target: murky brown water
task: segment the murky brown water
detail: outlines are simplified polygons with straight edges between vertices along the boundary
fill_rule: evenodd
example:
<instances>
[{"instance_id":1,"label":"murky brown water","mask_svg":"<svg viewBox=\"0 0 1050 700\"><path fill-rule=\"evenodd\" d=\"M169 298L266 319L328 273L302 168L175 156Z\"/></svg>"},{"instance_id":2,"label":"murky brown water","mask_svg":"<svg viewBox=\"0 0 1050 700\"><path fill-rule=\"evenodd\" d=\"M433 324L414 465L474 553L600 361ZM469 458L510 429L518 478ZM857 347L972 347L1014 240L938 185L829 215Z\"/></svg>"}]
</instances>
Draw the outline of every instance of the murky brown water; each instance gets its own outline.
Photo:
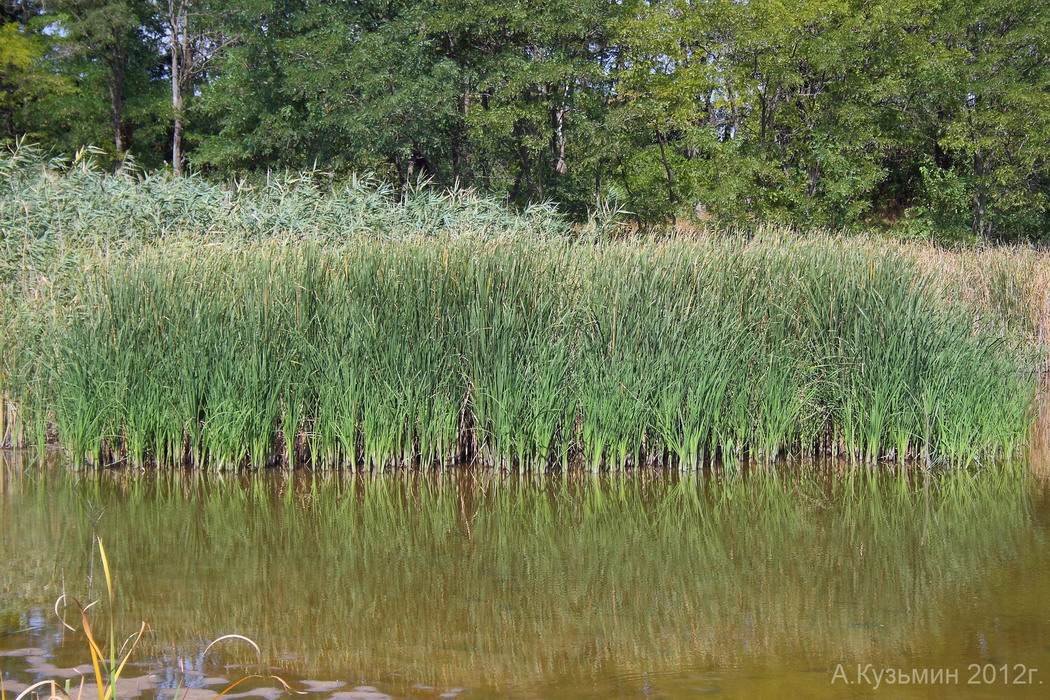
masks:
<instances>
[{"instance_id":1,"label":"murky brown water","mask_svg":"<svg viewBox=\"0 0 1050 700\"><path fill-rule=\"evenodd\" d=\"M86 602L106 597L95 537L103 540L118 583L114 618L118 644L145 619L151 627L118 688L118 697L208 699L247 673L277 674L306 696L291 695L275 679L244 682L225 697L300 697L337 700L382 697L690 697L709 692L734 697L1050 697L1050 461L1039 452L1023 464L926 475L826 465L708 476L658 474L522 477L488 474L368 476L269 473L251 476L71 471L55 456L44 466L22 455L0 455L0 669L8 694L46 677L70 682L75 695L90 659L84 636L61 628L51 607L63 592ZM262 647L259 656L244 642L225 642L204 655L207 642L229 632L250 636ZM96 629L108 627L104 601L90 611ZM892 684L901 671L921 683ZM84 698L98 697L89 672Z\"/></svg>"}]
</instances>

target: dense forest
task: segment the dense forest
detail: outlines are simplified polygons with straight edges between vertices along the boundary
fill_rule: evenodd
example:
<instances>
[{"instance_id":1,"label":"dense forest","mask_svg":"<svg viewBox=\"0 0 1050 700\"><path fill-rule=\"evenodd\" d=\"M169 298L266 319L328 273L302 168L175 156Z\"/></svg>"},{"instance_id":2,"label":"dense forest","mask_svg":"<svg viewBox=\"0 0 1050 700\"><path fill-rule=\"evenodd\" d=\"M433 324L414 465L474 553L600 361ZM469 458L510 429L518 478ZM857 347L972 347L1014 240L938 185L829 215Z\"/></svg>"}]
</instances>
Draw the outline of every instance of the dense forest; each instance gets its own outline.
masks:
<instances>
[{"instance_id":1,"label":"dense forest","mask_svg":"<svg viewBox=\"0 0 1050 700\"><path fill-rule=\"evenodd\" d=\"M229 179L286 169L323 171L337 177L366 172L408 190L420 179L503 194L516 204L550 200L575 219L597 210L617 212L640 225L669 222L732 225L770 221L803 226L877 228L947 241L1045 239L1050 236L1050 2L1038 0L2 0L0 39L0 139L27 139L66 154L88 144L104 148L114 169L128 164Z\"/></svg>"}]
</instances>

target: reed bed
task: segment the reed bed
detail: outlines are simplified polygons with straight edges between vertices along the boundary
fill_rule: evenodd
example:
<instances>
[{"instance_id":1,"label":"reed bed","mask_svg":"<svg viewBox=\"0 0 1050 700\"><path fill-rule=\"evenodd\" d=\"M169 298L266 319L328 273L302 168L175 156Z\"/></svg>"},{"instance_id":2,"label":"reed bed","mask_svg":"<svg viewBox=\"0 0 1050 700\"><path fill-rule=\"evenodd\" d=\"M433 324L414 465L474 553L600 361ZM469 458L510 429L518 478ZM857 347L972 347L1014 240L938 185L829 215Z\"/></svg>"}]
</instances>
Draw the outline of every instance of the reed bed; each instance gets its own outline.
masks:
<instances>
[{"instance_id":1,"label":"reed bed","mask_svg":"<svg viewBox=\"0 0 1050 700\"><path fill-rule=\"evenodd\" d=\"M108 256L132 253L144 247L179 241L245 243L273 238L308 239L328 243L356 236L397 239L414 236L499 235L545 236L566 234L571 226L550 204L537 204L516 212L503 201L463 187L435 188L421 181L399 190L367 174L340 179L320 171L270 173L264 177L217 184L199 177L173 177L170 173L148 174L131 165L116 175L100 169L88 148L71 158L51 157L35 146L21 143L0 152L0 282L50 267L74 268L83 265L92 250Z\"/></svg>"},{"instance_id":2,"label":"reed bed","mask_svg":"<svg viewBox=\"0 0 1050 700\"><path fill-rule=\"evenodd\" d=\"M617 469L653 465L693 468L721 460L833 454L868 460L970 461L1012 452L1025 442L1036 391L1035 353L1008 323L976 318L972 305L953 296L919 259L884 245L845 246L835 239L784 237L747 241L736 239L633 241L597 245L564 239L503 238L355 239L333 248L306 242L157 250L134 259L111 262L84 279L74 310L56 316L33 343L19 345L7 382L26 441L44 443L51 428L76 458L97 464L132 463L236 468L277 464L366 469L475 462L519 470L575 465Z\"/></svg>"},{"instance_id":3,"label":"reed bed","mask_svg":"<svg viewBox=\"0 0 1050 700\"><path fill-rule=\"evenodd\" d=\"M61 443L92 463L188 464L226 468L275 464L365 468L469 461L526 469L582 464L599 469L662 464L690 468L722 459L844 453L865 460L917 458L958 462L1012 452L1026 437L1038 375L1045 373L1050 322L1050 262L1045 252L1025 247L955 251L865 237L776 230L613 240L609 221L573 228L549 206L517 212L476 192L415 187L396 193L360 177L337 183L322 173L286 174L227 184L135 172L102 173L86 151L72 160L50 159L23 143L0 157L0 445Z\"/></svg>"}]
</instances>

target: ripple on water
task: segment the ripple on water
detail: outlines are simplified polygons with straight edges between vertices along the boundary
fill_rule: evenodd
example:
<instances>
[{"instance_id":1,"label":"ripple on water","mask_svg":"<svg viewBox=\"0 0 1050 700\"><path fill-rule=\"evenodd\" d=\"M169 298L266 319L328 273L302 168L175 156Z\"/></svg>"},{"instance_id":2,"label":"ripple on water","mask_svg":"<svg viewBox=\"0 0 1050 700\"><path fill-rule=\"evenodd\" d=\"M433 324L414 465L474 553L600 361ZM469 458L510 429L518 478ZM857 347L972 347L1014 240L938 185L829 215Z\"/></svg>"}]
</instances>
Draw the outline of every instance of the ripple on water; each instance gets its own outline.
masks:
<instances>
[{"instance_id":1,"label":"ripple on water","mask_svg":"<svg viewBox=\"0 0 1050 700\"><path fill-rule=\"evenodd\" d=\"M328 700L392 700L392 696L386 694L371 686L358 686L350 691L341 691L333 693Z\"/></svg>"},{"instance_id":2,"label":"ripple on water","mask_svg":"<svg viewBox=\"0 0 1050 700\"><path fill-rule=\"evenodd\" d=\"M30 647L26 648L16 649L5 651L0 651L0 657L34 657L43 656L47 653L45 650L35 647Z\"/></svg>"},{"instance_id":3,"label":"ripple on water","mask_svg":"<svg viewBox=\"0 0 1050 700\"><path fill-rule=\"evenodd\" d=\"M302 685L305 686L306 691L315 693L332 692L336 691L347 684L342 681L319 681L308 680L302 681Z\"/></svg>"}]
</instances>

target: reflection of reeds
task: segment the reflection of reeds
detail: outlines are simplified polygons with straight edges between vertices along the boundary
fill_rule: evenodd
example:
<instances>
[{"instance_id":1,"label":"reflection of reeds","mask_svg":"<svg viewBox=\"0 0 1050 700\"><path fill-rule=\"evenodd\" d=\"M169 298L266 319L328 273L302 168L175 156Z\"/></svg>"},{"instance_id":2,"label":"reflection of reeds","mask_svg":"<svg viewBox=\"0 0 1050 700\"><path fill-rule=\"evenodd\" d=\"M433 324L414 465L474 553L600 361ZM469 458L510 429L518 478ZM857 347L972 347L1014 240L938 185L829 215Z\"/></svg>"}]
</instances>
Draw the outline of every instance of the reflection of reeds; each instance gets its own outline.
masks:
<instances>
[{"instance_id":1,"label":"reflection of reeds","mask_svg":"<svg viewBox=\"0 0 1050 700\"><path fill-rule=\"evenodd\" d=\"M148 628L146 621L140 621L138 631L125 638L118 648L116 626L116 589L114 578L102 540L98 537L95 542L104 574L105 590L104 604L108 622L107 630L100 633L99 628L91 623L88 611L102 601L95 601L86 605L64 593L60 595L54 606L54 611L63 629L83 637L91 663L88 668L94 679L95 684L86 683L87 673L81 673L77 682L69 679L61 686L53 679L40 680L20 691L14 700L41 698L40 688L49 688L48 700L84 700L97 697L97 700L117 700L118 694L124 696L124 686L134 686L135 682L124 677L125 671ZM302 691L293 690L283 678L269 673L247 674L214 695L215 700L219 700L235 688L250 680L276 681L286 692L303 695ZM260 654L260 649L254 641L241 635L231 633L220 636L206 645L200 653L202 659L215 645L229 641L244 641ZM66 620L66 610L71 607L75 608L74 617L78 617L79 630ZM0 676L0 700L8 699ZM140 687L128 694L136 698L144 688ZM148 688L151 678L146 677Z\"/></svg>"},{"instance_id":2,"label":"reflection of reeds","mask_svg":"<svg viewBox=\"0 0 1050 700\"><path fill-rule=\"evenodd\" d=\"M106 267L83 281L76 305L19 347L8 382L38 443L53 420L66 447L95 460L237 466L282 461L359 467L447 462L465 458L502 466L538 467L579 461L595 467L653 464L693 466L740 454L766 458L798 453L844 453L871 460L929 455L955 461L1013 451L1024 439L1036 385L1023 339L1032 329L1002 308L984 319L940 288L941 281L898 247L770 236L760 241L636 241L596 247L559 240L349 242L336 250L272 245L185 255L174 250Z\"/></svg>"},{"instance_id":3,"label":"reflection of reeds","mask_svg":"<svg viewBox=\"0 0 1050 700\"><path fill-rule=\"evenodd\" d=\"M643 473L613 476L512 477L489 472L363 476L300 472L230 477L193 473L98 473L74 485L62 471L39 470L0 503L0 538L10 564L0 574L0 588L8 589L14 579L84 581L83 541L92 534L80 511L82 500L106 508L97 529L122 567L122 594L131 607L127 620L149 619L154 629L188 652L195 641L234 629L263 642L269 656L293 655L303 673L322 674L352 669L372 679L393 668L418 682L513 682L525 678L585 675L606 667L634 671L794 659L803 665L838 658L872 659L888 647L903 655L953 641L953 604L988 595L989 580L1005 561L1037 554L1028 477L1019 465L979 471L868 470L838 465L836 469L730 470L708 476Z\"/></svg>"}]
</instances>

